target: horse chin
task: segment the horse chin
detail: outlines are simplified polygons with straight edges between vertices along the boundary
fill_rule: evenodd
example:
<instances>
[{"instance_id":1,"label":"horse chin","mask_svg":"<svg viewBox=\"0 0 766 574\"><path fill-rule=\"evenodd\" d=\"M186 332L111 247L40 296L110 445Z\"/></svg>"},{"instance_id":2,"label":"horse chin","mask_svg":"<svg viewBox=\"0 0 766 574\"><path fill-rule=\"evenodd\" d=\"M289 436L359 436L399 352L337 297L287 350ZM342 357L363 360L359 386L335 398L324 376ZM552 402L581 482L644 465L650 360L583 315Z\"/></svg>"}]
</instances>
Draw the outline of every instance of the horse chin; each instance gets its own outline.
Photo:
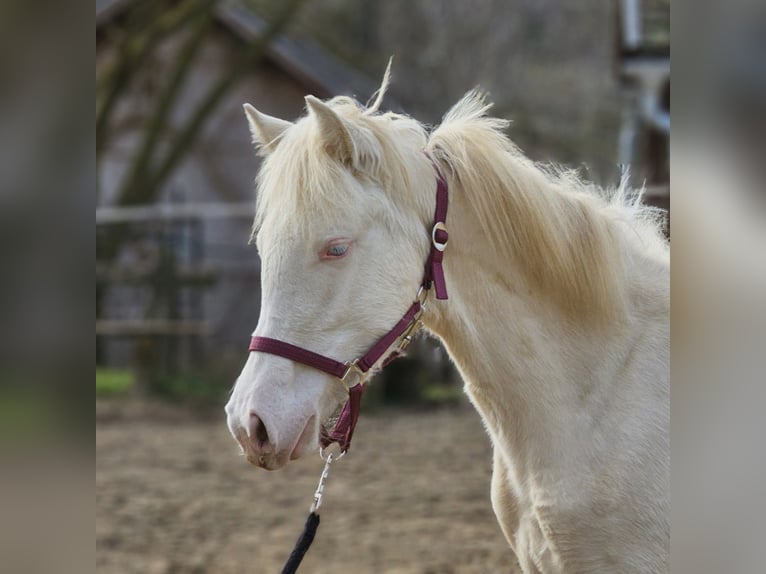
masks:
<instances>
[{"instance_id":1,"label":"horse chin","mask_svg":"<svg viewBox=\"0 0 766 574\"><path fill-rule=\"evenodd\" d=\"M248 454L247 457L248 462L256 467L271 471L277 470L285 466L289 459L285 450L277 454L271 454L273 453L259 455L253 454Z\"/></svg>"}]
</instances>

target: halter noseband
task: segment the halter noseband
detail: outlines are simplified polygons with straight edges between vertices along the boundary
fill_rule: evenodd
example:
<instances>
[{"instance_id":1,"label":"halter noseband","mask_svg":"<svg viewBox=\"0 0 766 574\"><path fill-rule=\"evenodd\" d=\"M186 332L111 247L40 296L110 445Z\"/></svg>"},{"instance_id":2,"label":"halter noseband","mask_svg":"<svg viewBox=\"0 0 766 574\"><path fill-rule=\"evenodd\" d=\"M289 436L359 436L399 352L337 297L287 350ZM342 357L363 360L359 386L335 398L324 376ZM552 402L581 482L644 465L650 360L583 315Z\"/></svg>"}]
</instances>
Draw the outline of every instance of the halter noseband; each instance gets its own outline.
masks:
<instances>
[{"instance_id":1,"label":"halter noseband","mask_svg":"<svg viewBox=\"0 0 766 574\"><path fill-rule=\"evenodd\" d=\"M320 441L323 448L337 442L342 453L347 452L358 419L361 399L367 373L385 356L381 364L381 369L404 351L421 325L421 318L428 293L433 286L436 299L448 299L442 264L444 252L449 238L446 226L448 203L448 185L438 166L429 156L435 169L437 178L436 205L432 230L430 251L425 267L424 276L415 300L397 324L374 344L362 357L344 363L283 341L267 337L256 336L251 339L249 351L273 354L316 369L337 378L348 392L349 396L332 431L328 432L323 428Z\"/></svg>"}]
</instances>

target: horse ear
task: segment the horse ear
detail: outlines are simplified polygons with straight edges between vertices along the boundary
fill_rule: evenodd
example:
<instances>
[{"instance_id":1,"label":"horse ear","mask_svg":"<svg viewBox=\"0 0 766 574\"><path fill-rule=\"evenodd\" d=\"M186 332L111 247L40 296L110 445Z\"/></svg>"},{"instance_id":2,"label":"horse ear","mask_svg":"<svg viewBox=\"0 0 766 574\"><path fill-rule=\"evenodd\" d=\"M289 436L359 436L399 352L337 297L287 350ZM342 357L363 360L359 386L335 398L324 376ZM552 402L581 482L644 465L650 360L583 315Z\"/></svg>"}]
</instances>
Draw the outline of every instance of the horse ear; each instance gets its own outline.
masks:
<instances>
[{"instance_id":1,"label":"horse ear","mask_svg":"<svg viewBox=\"0 0 766 574\"><path fill-rule=\"evenodd\" d=\"M280 137L293 123L261 113L248 103L244 103L243 107L248 121L254 144L264 153L268 153L273 152L279 141Z\"/></svg>"},{"instance_id":2,"label":"horse ear","mask_svg":"<svg viewBox=\"0 0 766 574\"><path fill-rule=\"evenodd\" d=\"M348 128L334 110L320 100L310 95L305 97L308 109L315 117L319 125L321 137L329 154L346 165L353 163L354 157L354 143Z\"/></svg>"}]
</instances>

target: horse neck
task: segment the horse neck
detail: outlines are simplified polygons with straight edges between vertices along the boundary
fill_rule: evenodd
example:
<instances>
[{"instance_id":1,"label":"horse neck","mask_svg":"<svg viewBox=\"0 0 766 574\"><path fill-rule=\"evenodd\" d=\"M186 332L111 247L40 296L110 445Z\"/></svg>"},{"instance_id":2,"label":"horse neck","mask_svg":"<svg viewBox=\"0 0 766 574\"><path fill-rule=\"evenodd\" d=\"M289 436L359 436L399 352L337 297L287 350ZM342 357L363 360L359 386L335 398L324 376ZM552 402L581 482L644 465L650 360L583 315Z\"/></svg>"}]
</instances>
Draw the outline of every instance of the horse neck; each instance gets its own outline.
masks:
<instances>
[{"instance_id":1,"label":"horse neck","mask_svg":"<svg viewBox=\"0 0 766 574\"><path fill-rule=\"evenodd\" d=\"M561 446L556 438L571 432L574 417L581 415L571 406L579 404L597 385L606 384L608 368L599 357L610 355L609 348L624 346L629 333L599 332L567 320L554 305L537 297L522 273L491 248L478 222L472 219L471 210L464 204L466 196L458 186L450 191L449 226L453 240L446 251L444 261L449 297L447 301L432 301L426 317L426 326L442 340L464 379L468 395L482 415L495 444L513 460L514 468L531 470L547 459L554 461Z\"/></svg>"}]
</instances>

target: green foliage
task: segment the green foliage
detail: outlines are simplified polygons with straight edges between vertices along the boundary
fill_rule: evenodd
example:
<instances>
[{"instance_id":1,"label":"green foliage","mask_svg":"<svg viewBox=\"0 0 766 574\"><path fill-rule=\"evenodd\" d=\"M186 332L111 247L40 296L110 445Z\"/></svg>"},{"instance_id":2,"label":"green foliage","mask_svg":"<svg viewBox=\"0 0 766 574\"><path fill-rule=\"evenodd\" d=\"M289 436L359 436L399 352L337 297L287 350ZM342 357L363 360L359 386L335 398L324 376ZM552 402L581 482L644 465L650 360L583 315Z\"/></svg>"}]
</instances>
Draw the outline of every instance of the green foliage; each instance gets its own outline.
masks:
<instances>
[{"instance_id":1,"label":"green foliage","mask_svg":"<svg viewBox=\"0 0 766 574\"><path fill-rule=\"evenodd\" d=\"M421 398L423 403L430 406L458 406L465 400L465 396L460 386L456 384L441 384L435 383L426 386L422 389Z\"/></svg>"},{"instance_id":2,"label":"green foliage","mask_svg":"<svg viewBox=\"0 0 766 574\"><path fill-rule=\"evenodd\" d=\"M224 403L228 395L231 385L231 378L212 371L197 371L193 372L185 372L161 374L157 374L152 377L150 388L150 392L162 398L195 406L206 406L217 407Z\"/></svg>"},{"instance_id":3,"label":"green foliage","mask_svg":"<svg viewBox=\"0 0 766 574\"><path fill-rule=\"evenodd\" d=\"M459 405L463 398L463 394L460 386L455 383L439 381L438 374L423 361L416 356L410 356L398 359L390 364L386 368L370 386L365 395L364 401L365 409L374 408L381 406L396 406L424 408Z\"/></svg>"},{"instance_id":4,"label":"green foliage","mask_svg":"<svg viewBox=\"0 0 766 574\"><path fill-rule=\"evenodd\" d=\"M130 370L122 369L100 368L96 368L96 396L112 396L125 394L133 388L135 384L135 378L133 374Z\"/></svg>"}]
</instances>

